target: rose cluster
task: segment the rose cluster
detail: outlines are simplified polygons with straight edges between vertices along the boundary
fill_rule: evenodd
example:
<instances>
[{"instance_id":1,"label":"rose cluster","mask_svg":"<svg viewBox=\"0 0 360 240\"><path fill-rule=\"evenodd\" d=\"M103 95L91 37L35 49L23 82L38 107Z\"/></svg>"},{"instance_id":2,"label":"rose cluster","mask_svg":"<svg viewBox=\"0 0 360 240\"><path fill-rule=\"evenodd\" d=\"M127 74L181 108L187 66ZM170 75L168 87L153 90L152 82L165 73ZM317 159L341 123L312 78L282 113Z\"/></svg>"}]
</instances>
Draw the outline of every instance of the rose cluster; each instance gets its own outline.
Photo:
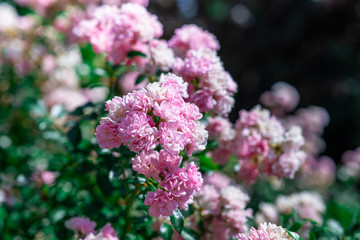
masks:
<instances>
[{"instance_id":1,"label":"rose cluster","mask_svg":"<svg viewBox=\"0 0 360 240\"><path fill-rule=\"evenodd\" d=\"M201 112L210 112L214 114L225 116L230 112L234 104L233 94L237 92L237 85L232 78L229 73L224 70L222 63L216 52L219 48L218 40L212 34L194 25L186 25L181 28L176 30L174 35L168 42L169 46L177 56L173 65L173 71L184 78L184 80L190 83L188 88L189 96L188 101L195 103L199 107Z\"/></svg>"},{"instance_id":2,"label":"rose cluster","mask_svg":"<svg viewBox=\"0 0 360 240\"><path fill-rule=\"evenodd\" d=\"M199 206L204 223L205 228L207 233L205 239L215 239L224 240L229 239L229 236L234 236L247 230L247 225L246 227L247 218L252 218L252 210L246 207L246 206L250 199L248 194L243 191L240 187L232 184L230 179L219 173L215 172L205 177L204 185L200 192L195 194L196 204Z\"/></svg>"},{"instance_id":3,"label":"rose cluster","mask_svg":"<svg viewBox=\"0 0 360 240\"><path fill-rule=\"evenodd\" d=\"M272 223L266 223L266 222L259 225L258 230L253 227L251 227L250 232L248 237L244 234L239 234L238 238L236 239L241 240L270 240L277 239L286 240L290 240L294 239L293 237L289 235L287 231L283 228Z\"/></svg>"},{"instance_id":4,"label":"rose cluster","mask_svg":"<svg viewBox=\"0 0 360 240\"><path fill-rule=\"evenodd\" d=\"M283 126L275 117L270 115L270 111L256 107L250 111L241 110L239 114L239 118L235 124L235 128L227 119L219 118L213 118L209 120L208 129L210 133L210 137L218 141L219 147L212 152L213 160L219 163L226 163L230 155L237 156L240 167L238 174L239 178L248 183L253 183L261 172L269 176L293 178L295 173L305 161L306 154L301 149L304 143L304 139L300 127L294 126L286 131Z\"/></svg>"},{"instance_id":5,"label":"rose cluster","mask_svg":"<svg viewBox=\"0 0 360 240\"><path fill-rule=\"evenodd\" d=\"M81 237L79 240L83 239L84 240L120 240L117 236L117 234L114 229L109 222L97 233L95 232L96 223L92 221L88 218L82 217L73 217L65 222L65 227L69 229L74 231L77 237ZM85 238L81 238L82 236Z\"/></svg>"},{"instance_id":6,"label":"rose cluster","mask_svg":"<svg viewBox=\"0 0 360 240\"><path fill-rule=\"evenodd\" d=\"M115 64L120 64L129 59L127 55L130 51L140 51L147 47L146 43L161 36L163 32L163 27L155 15L150 14L144 6L134 3L125 3L119 7L115 5L103 5L96 8L91 16L87 19L82 20L74 29L74 33L84 41L91 43L96 53L105 53L109 61ZM135 61L139 61L138 65L142 61L141 57L135 57Z\"/></svg>"},{"instance_id":7,"label":"rose cluster","mask_svg":"<svg viewBox=\"0 0 360 240\"><path fill-rule=\"evenodd\" d=\"M172 215L172 211L178 207L182 209L187 209L188 204L192 202L192 196L194 192L199 190L202 184L202 177L194 163L190 162L185 168L180 167L183 158L178 155L181 151L186 150L187 155L191 156L194 151L201 151L205 149L208 135L204 125L199 120L203 117L196 105L184 101L183 97L187 95L186 89L188 85L181 78L173 74L161 75L159 81L148 85L144 89L134 91L122 97L116 97L106 102L106 109L109 113L101 121L96 130L96 136L99 146L103 148L118 148L122 144L128 146L130 150L139 154L132 160L134 170L159 182L159 188L154 192L149 192L144 205L150 205L149 213L153 216ZM159 152L154 150L159 144L162 148Z\"/></svg>"}]
</instances>

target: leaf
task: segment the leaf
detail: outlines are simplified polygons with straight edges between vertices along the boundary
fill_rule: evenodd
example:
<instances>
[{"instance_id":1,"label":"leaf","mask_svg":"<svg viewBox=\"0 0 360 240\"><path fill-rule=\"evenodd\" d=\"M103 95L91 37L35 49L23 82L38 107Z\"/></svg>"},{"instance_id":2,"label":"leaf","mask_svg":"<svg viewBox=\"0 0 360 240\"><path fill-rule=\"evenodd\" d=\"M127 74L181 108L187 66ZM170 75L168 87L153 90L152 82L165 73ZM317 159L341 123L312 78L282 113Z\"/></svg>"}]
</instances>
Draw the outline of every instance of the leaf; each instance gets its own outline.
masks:
<instances>
[{"instance_id":1,"label":"leaf","mask_svg":"<svg viewBox=\"0 0 360 240\"><path fill-rule=\"evenodd\" d=\"M177 209L173 211L173 215L170 216L170 219L173 226L179 234L181 234L184 224L184 218L182 214L179 209Z\"/></svg>"},{"instance_id":2,"label":"leaf","mask_svg":"<svg viewBox=\"0 0 360 240\"><path fill-rule=\"evenodd\" d=\"M289 230L295 232L299 230L303 225L303 222L300 221L296 221L290 228Z\"/></svg>"},{"instance_id":3,"label":"leaf","mask_svg":"<svg viewBox=\"0 0 360 240\"><path fill-rule=\"evenodd\" d=\"M188 210L181 210L181 212L185 219L186 218L190 216L194 213L194 209L193 205L189 205L189 206Z\"/></svg>"},{"instance_id":4,"label":"leaf","mask_svg":"<svg viewBox=\"0 0 360 240\"><path fill-rule=\"evenodd\" d=\"M171 240L173 235L173 227L170 225L166 223L163 223L160 227L160 236L165 240Z\"/></svg>"},{"instance_id":5,"label":"leaf","mask_svg":"<svg viewBox=\"0 0 360 240\"><path fill-rule=\"evenodd\" d=\"M136 84L138 84L142 82L142 80L143 82L146 77L145 75L139 75L136 80L135 83Z\"/></svg>"},{"instance_id":6,"label":"leaf","mask_svg":"<svg viewBox=\"0 0 360 240\"><path fill-rule=\"evenodd\" d=\"M196 232L192 229L188 228L184 228L181 234L182 237L186 240L196 240L200 239L198 233Z\"/></svg>"},{"instance_id":7,"label":"leaf","mask_svg":"<svg viewBox=\"0 0 360 240\"><path fill-rule=\"evenodd\" d=\"M70 130L67 135L71 143L74 147L76 150L78 145L81 140L81 132L79 124L75 124Z\"/></svg>"},{"instance_id":8,"label":"leaf","mask_svg":"<svg viewBox=\"0 0 360 240\"><path fill-rule=\"evenodd\" d=\"M309 240L316 240L317 238L316 239L316 234L314 232L310 232L309 235Z\"/></svg>"},{"instance_id":9,"label":"leaf","mask_svg":"<svg viewBox=\"0 0 360 240\"><path fill-rule=\"evenodd\" d=\"M127 53L127 56L131 58L136 57L141 57L145 58L147 57L144 53L137 51L131 51Z\"/></svg>"},{"instance_id":10,"label":"leaf","mask_svg":"<svg viewBox=\"0 0 360 240\"><path fill-rule=\"evenodd\" d=\"M288 229L285 229L287 232L293 239L298 240L302 240L302 237L301 239L300 235L297 234L297 233L289 231Z\"/></svg>"},{"instance_id":11,"label":"leaf","mask_svg":"<svg viewBox=\"0 0 360 240\"><path fill-rule=\"evenodd\" d=\"M342 237L344 233L344 229L343 228L338 221L337 221L333 219L329 219L326 224L327 227L329 231L338 236L338 237Z\"/></svg>"}]
</instances>

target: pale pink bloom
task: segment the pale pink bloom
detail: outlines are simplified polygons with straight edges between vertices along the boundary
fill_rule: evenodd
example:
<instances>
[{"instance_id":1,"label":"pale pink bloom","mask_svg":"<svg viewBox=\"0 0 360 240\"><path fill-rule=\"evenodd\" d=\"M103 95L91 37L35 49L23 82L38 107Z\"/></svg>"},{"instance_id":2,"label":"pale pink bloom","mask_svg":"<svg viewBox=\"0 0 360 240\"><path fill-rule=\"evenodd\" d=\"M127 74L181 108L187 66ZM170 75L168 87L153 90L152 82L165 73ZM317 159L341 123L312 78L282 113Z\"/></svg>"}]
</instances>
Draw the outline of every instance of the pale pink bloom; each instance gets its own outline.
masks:
<instances>
[{"instance_id":1,"label":"pale pink bloom","mask_svg":"<svg viewBox=\"0 0 360 240\"><path fill-rule=\"evenodd\" d=\"M215 36L207 31L206 31L195 25L185 25L180 28L175 30L175 34L169 41L169 45L174 51L177 56L184 57L187 52L192 49L207 48L214 50L219 50L220 46Z\"/></svg>"},{"instance_id":2,"label":"pale pink bloom","mask_svg":"<svg viewBox=\"0 0 360 240\"><path fill-rule=\"evenodd\" d=\"M347 171L350 175L355 176L359 174L360 170L360 148L358 148L353 151L350 151L350 150L343 153L341 160L345 167Z\"/></svg>"},{"instance_id":3,"label":"pale pink bloom","mask_svg":"<svg viewBox=\"0 0 360 240\"><path fill-rule=\"evenodd\" d=\"M277 223L279 220L279 213L275 205L271 204L272 203L261 202L259 205L259 211L256 213L255 218L256 222L259 224L263 222L268 221Z\"/></svg>"},{"instance_id":4,"label":"pale pink bloom","mask_svg":"<svg viewBox=\"0 0 360 240\"><path fill-rule=\"evenodd\" d=\"M212 139L221 138L221 137L224 132L228 132L229 131L227 130L232 128L232 124L229 120L229 119L221 117L212 117L208 119L208 122L206 128L208 130L209 134L209 138Z\"/></svg>"},{"instance_id":5,"label":"pale pink bloom","mask_svg":"<svg viewBox=\"0 0 360 240\"><path fill-rule=\"evenodd\" d=\"M110 223L107 223L100 231L98 234L91 233L87 235L84 239L85 240L119 240L119 238L117 236L117 234L114 229L111 225Z\"/></svg>"},{"instance_id":6,"label":"pale pink bloom","mask_svg":"<svg viewBox=\"0 0 360 240\"><path fill-rule=\"evenodd\" d=\"M293 238L289 235L285 229L272 223L266 223L266 222L259 225L258 230L252 227L250 231L249 237L244 234L239 234L238 236L238 240L292 240Z\"/></svg>"},{"instance_id":7,"label":"pale pink bloom","mask_svg":"<svg viewBox=\"0 0 360 240\"><path fill-rule=\"evenodd\" d=\"M128 146L130 150L135 152L146 151L148 152L152 150L157 146L158 142L157 143L158 137L158 131L151 117L149 117L146 113L142 112L129 113L118 125L119 136L122 142Z\"/></svg>"},{"instance_id":8,"label":"pale pink bloom","mask_svg":"<svg viewBox=\"0 0 360 240\"><path fill-rule=\"evenodd\" d=\"M222 189L226 187L231 184L231 179L227 176L219 172L212 172L208 174L207 174L204 179L205 183L212 185L218 189Z\"/></svg>"},{"instance_id":9,"label":"pale pink bloom","mask_svg":"<svg viewBox=\"0 0 360 240\"><path fill-rule=\"evenodd\" d=\"M158 189L154 192L150 191L147 196L144 202L144 205L150 205L149 210L149 214L154 217L159 217L160 215L167 216L171 216L178 205L173 196L170 194L162 190Z\"/></svg>"},{"instance_id":10,"label":"pale pink bloom","mask_svg":"<svg viewBox=\"0 0 360 240\"><path fill-rule=\"evenodd\" d=\"M291 195L287 196L281 196L277 198L276 203L277 208L280 213L286 214L290 214L293 209L296 210L300 218L305 218L314 220L321 224L323 220L321 214L325 212L326 208L325 204L320 194L316 192L302 192L298 193L295 193Z\"/></svg>"},{"instance_id":11,"label":"pale pink bloom","mask_svg":"<svg viewBox=\"0 0 360 240\"><path fill-rule=\"evenodd\" d=\"M48 54L44 56L42 60L42 65L41 67L43 72L47 74L51 74L55 70L57 66L57 62L55 57L52 55Z\"/></svg>"},{"instance_id":12,"label":"pale pink bloom","mask_svg":"<svg viewBox=\"0 0 360 240\"><path fill-rule=\"evenodd\" d=\"M78 89L74 89L63 87L58 87L52 91L47 93L45 97L45 101L49 107L51 107L57 104L60 104L65 107L68 111L72 111L76 109L76 108L85 104L90 100Z\"/></svg>"},{"instance_id":13,"label":"pale pink bloom","mask_svg":"<svg viewBox=\"0 0 360 240\"><path fill-rule=\"evenodd\" d=\"M209 90L199 90L190 96L189 101L193 103L198 106L200 111L203 112L207 112L211 110L214 106L216 103L217 102L213 99L212 94Z\"/></svg>"},{"instance_id":14,"label":"pale pink bloom","mask_svg":"<svg viewBox=\"0 0 360 240\"><path fill-rule=\"evenodd\" d=\"M169 48L167 42L164 40L159 40L155 39L155 40L150 41L149 45L150 53L152 60L153 60L156 67L163 71L169 71L173 64L175 60L173 51Z\"/></svg>"},{"instance_id":15,"label":"pale pink bloom","mask_svg":"<svg viewBox=\"0 0 360 240\"><path fill-rule=\"evenodd\" d=\"M195 196L197 200L198 205L202 207L202 213L204 216L209 215L219 215L221 212L221 208L220 195L219 191L215 188L215 186L209 184L205 184L202 190L196 193Z\"/></svg>"},{"instance_id":16,"label":"pale pink bloom","mask_svg":"<svg viewBox=\"0 0 360 240\"><path fill-rule=\"evenodd\" d=\"M260 99L261 103L266 107L270 108L272 112L272 113L278 116L282 116L285 112L289 112L293 111L296 107L299 101L300 97L298 91L291 85L287 83L283 82L277 82L271 87L271 91L264 92L261 96Z\"/></svg>"},{"instance_id":17,"label":"pale pink bloom","mask_svg":"<svg viewBox=\"0 0 360 240\"><path fill-rule=\"evenodd\" d=\"M330 157L324 156L317 158L311 156L306 159L305 164L301 167L299 182L302 185L313 186L321 189L325 189L333 183L335 179L336 166L334 161ZM349 168L352 169L354 168Z\"/></svg>"},{"instance_id":18,"label":"pale pink bloom","mask_svg":"<svg viewBox=\"0 0 360 240\"><path fill-rule=\"evenodd\" d=\"M162 84L162 86L171 88L177 90L181 97L186 98L188 97L187 89L188 87L188 83L186 82L180 77L174 74L168 73L170 74L161 74L161 75L158 82ZM200 119L202 117L201 115Z\"/></svg>"},{"instance_id":19,"label":"pale pink bloom","mask_svg":"<svg viewBox=\"0 0 360 240\"><path fill-rule=\"evenodd\" d=\"M55 183L56 179L59 174L59 173L51 171L41 170L43 169L38 169L32 174L31 179L37 183L37 184L42 185L52 185Z\"/></svg>"},{"instance_id":20,"label":"pale pink bloom","mask_svg":"<svg viewBox=\"0 0 360 240\"><path fill-rule=\"evenodd\" d=\"M114 147L116 148L120 147L121 143L122 143L120 138L119 137L118 126L116 122L115 122L111 119L107 117L106 118L102 118L102 119L96 129L96 137L98 145L102 148L106 148L110 149Z\"/></svg>"},{"instance_id":21,"label":"pale pink bloom","mask_svg":"<svg viewBox=\"0 0 360 240\"><path fill-rule=\"evenodd\" d=\"M122 4L121 7L106 5L96 8L89 20L82 20L74 30L74 33L85 41L89 41L93 45L94 49L98 54L104 52L107 54L108 60L115 64L121 64L127 57L127 53L133 50L139 50L139 46L145 47L144 43L148 42L162 35L162 26L155 15L150 14L142 5L131 3ZM143 65L141 62L146 60L137 58L137 65Z\"/></svg>"},{"instance_id":22,"label":"pale pink bloom","mask_svg":"<svg viewBox=\"0 0 360 240\"><path fill-rule=\"evenodd\" d=\"M82 217L73 217L65 222L65 227L68 229L73 230L76 234L87 235L91 233L95 233L95 231L96 223L92 221L88 218Z\"/></svg>"},{"instance_id":23,"label":"pale pink bloom","mask_svg":"<svg viewBox=\"0 0 360 240\"><path fill-rule=\"evenodd\" d=\"M228 72L224 70L221 60L213 50L206 48L201 48L199 49L189 50L186 54L184 59L177 58L172 66L173 72L183 77L187 82L191 83L188 88L189 97L187 101L198 104L202 111L207 111L211 110L212 114L226 115L230 112L234 103L233 95L237 90L236 84Z\"/></svg>"},{"instance_id":24,"label":"pale pink bloom","mask_svg":"<svg viewBox=\"0 0 360 240\"><path fill-rule=\"evenodd\" d=\"M86 14L84 10L77 6L70 6L66 8L66 11L62 12L65 14L62 14L56 17L53 24L56 29L66 35L67 41L71 43L77 42L81 40L79 38L73 31L74 27L78 25L82 20L86 18Z\"/></svg>"},{"instance_id":25,"label":"pale pink bloom","mask_svg":"<svg viewBox=\"0 0 360 240\"><path fill-rule=\"evenodd\" d=\"M173 169L178 169L182 161L182 157L180 156L171 154L166 151L162 150L160 150L160 151L157 155L157 157L153 157L151 158L151 162L152 166L160 172L162 172L166 170L172 172Z\"/></svg>"},{"instance_id":26,"label":"pale pink bloom","mask_svg":"<svg viewBox=\"0 0 360 240\"><path fill-rule=\"evenodd\" d=\"M0 32L4 32L16 29L18 26L18 19L19 17L16 10L10 5L6 3L1 3L0 6Z\"/></svg>"},{"instance_id":27,"label":"pale pink bloom","mask_svg":"<svg viewBox=\"0 0 360 240\"><path fill-rule=\"evenodd\" d=\"M140 154L136 155L136 157L132 159L132 167L136 172L140 174L144 174L146 178L148 178L153 177L155 180L160 181L159 174L162 169L160 170L154 166L153 162L154 162L158 161L159 157L159 153L156 151L148 152L142 151Z\"/></svg>"},{"instance_id":28,"label":"pale pink bloom","mask_svg":"<svg viewBox=\"0 0 360 240\"><path fill-rule=\"evenodd\" d=\"M99 231L104 235L102 236L108 237L113 236L111 237L116 237L117 239L117 234L113 227L112 227L110 223L108 223Z\"/></svg>"}]
</instances>

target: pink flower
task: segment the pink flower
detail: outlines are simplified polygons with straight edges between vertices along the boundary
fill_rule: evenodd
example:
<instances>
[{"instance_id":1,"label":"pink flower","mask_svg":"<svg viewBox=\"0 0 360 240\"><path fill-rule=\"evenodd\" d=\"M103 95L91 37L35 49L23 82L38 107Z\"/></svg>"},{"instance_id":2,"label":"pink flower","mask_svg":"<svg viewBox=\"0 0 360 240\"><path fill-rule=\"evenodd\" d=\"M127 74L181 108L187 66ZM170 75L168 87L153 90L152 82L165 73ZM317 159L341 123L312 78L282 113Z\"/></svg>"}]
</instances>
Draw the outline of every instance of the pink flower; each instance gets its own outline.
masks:
<instances>
[{"instance_id":1,"label":"pink flower","mask_svg":"<svg viewBox=\"0 0 360 240\"><path fill-rule=\"evenodd\" d=\"M95 233L95 231L96 223L92 221L88 218L82 217L73 217L65 222L65 227L68 229L72 230L77 234L87 235L91 233Z\"/></svg>"},{"instance_id":2,"label":"pink flower","mask_svg":"<svg viewBox=\"0 0 360 240\"><path fill-rule=\"evenodd\" d=\"M117 237L117 234L113 227L112 227L110 223L107 223L100 231L103 235L105 237L111 237L109 236Z\"/></svg>"},{"instance_id":3,"label":"pink flower","mask_svg":"<svg viewBox=\"0 0 360 240\"><path fill-rule=\"evenodd\" d=\"M170 216L173 214L173 210L175 210L178 206L174 198L171 194L159 189L158 189L154 192L150 191L147 196L144 202L144 205L150 205L149 210L149 214L154 217L158 217L161 215L166 216Z\"/></svg>"},{"instance_id":4,"label":"pink flower","mask_svg":"<svg viewBox=\"0 0 360 240\"><path fill-rule=\"evenodd\" d=\"M50 171L46 171L41 169L39 169L33 173L31 177L31 179L35 181L37 184L42 185L46 184L47 185L52 185L54 184L56 179L59 174L60 173Z\"/></svg>"},{"instance_id":5,"label":"pink flower","mask_svg":"<svg viewBox=\"0 0 360 240\"><path fill-rule=\"evenodd\" d=\"M169 41L169 45L174 51L177 56L184 57L188 50L195 49L204 48L208 48L212 50L219 50L220 46L215 36L208 32L203 30L199 27L195 25L185 25L180 28L175 30L175 34Z\"/></svg>"},{"instance_id":6,"label":"pink flower","mask_svg":"<svg viewBox=\"0 0 360 240\"><path fill-rule=\"evenodd\" d=\"M96 137L98 145L102 148L106 148L110 149L114 147L116 148L120 147L121 143L122 143L119 137L118 127L117 123L112 120L109 118L103 118L100 122L96 129Z\"/></svg>"},{"instance_id":7,"label":"pink flower","mask_svg":"<svg viewBox=\"0 0 360 240\"><path fill-rule=\"evenodd\" d=\"M144 46L144 44L162 35L162 26L155 15L150 14L142 5L131 3L125 3L119 8L116 6L103 5L95 9L90 19L82 20L74 30L74 33L85 41L89 41L93 45L94 49L97 53L105 52L107 54L108 60L115 64L121 64L127 57L127 53L132 50L136 50L140 46ZM137 59L142 62L145 59ZM139 63L137 64L144 65Z\"/></svg>"},{"instance_id":8,"label":"pink flower","mask_svg":"<svg viewBox=\"0 0 360 240\"><path fill-rule=\"evenodd\" d=\"M118 126L119 136L122 142L128 145L130 150L136 152L144 151L148 152L154 149L158 144L157 140L158 138L158 131L152 118L147 115L146 113L142 112L136 112L128 114L125 118L124 117L121 121Z\"/></svg>"},{"instance_id":9,"label":"pink flower","mask_svg":"<svg viewBox=\"0 0 360 240\"><path fill-rule=\"evenodd\" d=\"M156 165L152 163L156 161L159 159L159 153L156 151L148 152L142 151L140 154L136 155L136 157L132 159L132 166L134 170L135 171L140 174L144 174L146 178L148 178L153 177L155 180L160 181L159 174L162 169L156 168Z\"/></svg>"},{"instance_id":10,"label":"pink flower","mask_svg":"<svg viewBox=\"0 0 360 240\"><path fill-rule=\"evenodd\" d=\"M291 85L287 83L283 82L277 82L271 87L271 91L265 92L262 94L260 100L262 104L266 107L270 108L274 115L281 116L286 112L290 112L293 111L296 107L299 101L300 97L298 91Z\"/></svg>"}]
</instances>

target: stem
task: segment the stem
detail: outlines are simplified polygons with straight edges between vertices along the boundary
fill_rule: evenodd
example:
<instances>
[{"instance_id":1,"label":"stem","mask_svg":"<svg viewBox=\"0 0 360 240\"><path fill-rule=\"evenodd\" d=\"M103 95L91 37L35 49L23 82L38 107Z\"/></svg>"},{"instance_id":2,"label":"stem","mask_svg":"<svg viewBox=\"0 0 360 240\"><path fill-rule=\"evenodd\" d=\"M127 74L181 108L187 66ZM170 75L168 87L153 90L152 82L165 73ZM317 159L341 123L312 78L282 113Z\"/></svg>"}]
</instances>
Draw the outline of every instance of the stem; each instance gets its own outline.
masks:
<instances>
[{"instance_id":1,"label":"stem","mask_svg":"<svg viewBox=\"0 0 360 240\"><path fill-rule=\"evenodd\" d=\"M139 186L136 186L136 188L132 194L131 194L129 198L127 193L126 207L125 212L125 224L123 229L121 238L119 239L126 239L126 233L127 233L129 229L131 224L130 219L130 210L133 203L133 201L137 195L137 192L139 188Z\"/></svg>"}]
</instances>

